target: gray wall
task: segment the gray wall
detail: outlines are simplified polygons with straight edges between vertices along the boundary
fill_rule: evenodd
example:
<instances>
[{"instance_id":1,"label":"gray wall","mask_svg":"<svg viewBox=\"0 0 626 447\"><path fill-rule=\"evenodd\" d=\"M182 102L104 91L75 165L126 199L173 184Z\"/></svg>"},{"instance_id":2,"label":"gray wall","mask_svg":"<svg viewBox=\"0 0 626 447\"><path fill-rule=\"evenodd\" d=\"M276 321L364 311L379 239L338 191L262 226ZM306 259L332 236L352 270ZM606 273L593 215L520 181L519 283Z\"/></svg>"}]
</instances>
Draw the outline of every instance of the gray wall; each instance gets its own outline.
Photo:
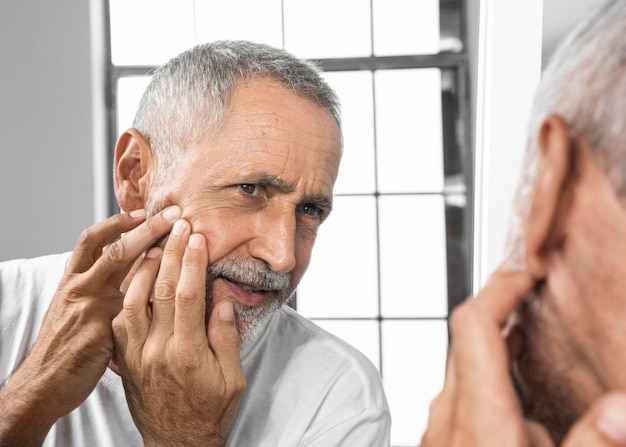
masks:
<instances>
[{"instance_id":1,"label":"gray wall","mask_svg":"<svg viewBox=\"0 0 626 447\"><path fill-rule=\"evenodd\" d=\"M2 62L0 73L0 201L2 209L0 223L0 260L22 257L29 257L72 249L81 230L92 224L94 217L93 196L92 115L89 0L1 0L0 5L0 55Z\"/></svg>"}]
</instances>

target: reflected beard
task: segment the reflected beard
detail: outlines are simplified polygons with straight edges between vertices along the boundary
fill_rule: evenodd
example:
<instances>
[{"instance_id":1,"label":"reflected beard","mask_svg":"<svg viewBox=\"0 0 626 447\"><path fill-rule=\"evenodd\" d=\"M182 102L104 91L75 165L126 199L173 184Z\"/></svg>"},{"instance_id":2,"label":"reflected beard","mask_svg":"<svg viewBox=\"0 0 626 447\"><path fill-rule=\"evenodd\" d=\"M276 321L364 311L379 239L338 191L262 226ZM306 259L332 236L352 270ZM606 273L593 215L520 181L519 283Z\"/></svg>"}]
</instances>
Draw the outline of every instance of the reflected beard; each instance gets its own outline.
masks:
<instances>
[{"instance_id":1,"label":"reflected beard","mask_svg":"<svg viewBox=\"0 0 626 447\"><path fill-rule=\"evenodd\" d=\"M270 290L262 303L257 306L247 306L240 303L233 298L226 297L233 305L242 348L255 340L259 330L263 327L265 322L273 313L279 309L293 296L295 288L291 286L290 274L273 272L265 265L249 259L244 259L234 255L230 255L215 262L208 267L206 281L206 308L205 323L208 328L208 323L214 304L212 293L212 284L218 278L224 278L230 281L248 284L266 290Z\"/></svg>"},{"instance_id":2,"label":"reflected beard","mask_svg":"<svg viewBox=\"0 0 626 447\"><path fill-rule=\"evenodd\" d=\"M547 430L555 445L560 445L572 426L580 416L571 403L572 390L562 379L562 375L547 372L547 368L536 368L533 374L535 383L528 384L522 379L520 374L513 371L511 375L516 393L525 418L538 422ZM539 379L543 383L537 388L533 387Z\"/></svg>"},{"instance_id":3,"label":"reflected beard","mask_svg":"<svg viewBox=\"0 0 626 447\"><path fill-rule=\"evenodd\" d=\"M541 299L533 292L532 296L519 307L520 326L524 335L524 347L521 354L513 363L511 370L511 379L525 418L541 423L549 433L556 445L560 445L570 428L580 416L580 412L576 410L574 403L576 394L568 375L569 367L555 363L553 359L548 359L549 355L542 355L542 346L546 346L551 340L541 339L541 334L546 333L541 329L546 323L541 317Z\"/></svg>"}]
</instances>

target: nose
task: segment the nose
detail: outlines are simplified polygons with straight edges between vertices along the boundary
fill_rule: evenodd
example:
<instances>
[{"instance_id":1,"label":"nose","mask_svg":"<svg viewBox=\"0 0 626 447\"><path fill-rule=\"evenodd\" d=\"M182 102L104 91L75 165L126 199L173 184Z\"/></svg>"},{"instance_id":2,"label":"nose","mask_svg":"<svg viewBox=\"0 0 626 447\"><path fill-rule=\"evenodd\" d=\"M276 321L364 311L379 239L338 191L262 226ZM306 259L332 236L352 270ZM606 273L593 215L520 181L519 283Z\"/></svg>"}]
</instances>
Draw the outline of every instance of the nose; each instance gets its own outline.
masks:
<instances>
[{"instance_id":1,"label":"nose","mask_svg":"<svg viewBox=\"0 0 626 447\"><path fill-rule=\"evenodd\" d=\"M295 268L296 264L295 246L296 230L296 218L294 210L280 209L266 210L258 215L255 238L250 243L249 249L250 255L267 263L272 271L279 273L289 273Z\"/></svg>"}]
</instances>

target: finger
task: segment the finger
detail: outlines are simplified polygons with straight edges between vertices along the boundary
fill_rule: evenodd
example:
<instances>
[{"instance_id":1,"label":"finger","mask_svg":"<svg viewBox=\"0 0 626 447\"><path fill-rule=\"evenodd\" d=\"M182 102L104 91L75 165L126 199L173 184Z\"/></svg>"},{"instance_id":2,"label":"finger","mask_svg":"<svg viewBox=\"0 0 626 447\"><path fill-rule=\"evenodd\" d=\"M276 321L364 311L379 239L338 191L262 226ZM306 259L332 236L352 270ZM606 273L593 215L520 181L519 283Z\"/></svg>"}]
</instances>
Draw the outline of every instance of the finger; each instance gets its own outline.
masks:
<instances>
[{"instance_id":1,"label":"finger","mask_svg":"<svg viewBox=\"0 0 626 447\"><path fill-rule=\"evenodd\" d=\"M497 401L503 398L514 403L514 391L508 373L508 355L505 342L501 334L499 322L492 319L492 315L487 314L477 301L471 301L465 302L456 308L450 318L450 327L456 367L459 373L454 378L458 383L459 393L467 397L466 401L474 403L480 408L480 402L492 398Z\"/></svg>"},{"instance_id":2,"label":"finger","mask_svg":"<svg viewBox=\"0 0 626 447\"><path fill-rule=\"evenodd\" d=\"M450 318L450 328L455 360L458 364L459 371L464 371L460 376L465 382L464 386L477 391L483 389L509 393L513 390L508 373L508 351L502 335L502 328L519 302L527 297L536 282L527 271L517 271L513 272L501 267L490 278L485 286L474 299L467 300L461 305L457 307Z\"/></svg>"},{"instance_id":3,"label":"finger","mask_svg":"<svg viewBox=\"0 0 626 447\"><path fill-rule=\"evenodd\" d=\"M137 259L143 253L151 246L172 229L174 222L180 215L181 211L178 206L171 206L154 216L149 218L136 228L126 233L124 237L111 244L103 254L96 262L94 266L94 274L99 277L109 280L114 287L118 287L127 274L132 265Z\"/></svg>"},{"instance_id":4,"label":"finger","mask_svg":"<svg viewBox=\"0 0 626 447\"><path fill-rule=\"evenodd\" d=\"M174 321L176 293L180 277L182 260L185 252L190 231L190 226L188 222L182 219L177 221L174 225L166 243L157 280L155 284L152 307L152 317L151 332L160 339L164 339L172 334L174 330Z\"/></svg>"},{"instance_id":5,"label":"finger","mask_svg":"<svg viewBox=\"0 0 626 447\"><path fill-rule=\"evenodd\" d=\"M236 323L233 304L225 299L216 305L212 311L210 318L208 331L209 343L212 350L223 372L226 381L232 389L238 390L242 392L245 387L245 377L242 368L240 357L240 338Z\"/></svg>"},{"instance_id":6,"label":"finger","mask_svg":"<svg viewBox=\"0 0 626 447\"><path fill-rule=\"evenodd\" d=\"M505 343L501 334L501 329L518 302L529 292L535 281L525 272L511 272L502 268L495 272L478 296L459 305L450 317L450 333L451 337L444 388L432 404L428 428L422 441L426 445L449 445L453 437L458 440L471 439L478 445L512 445L510 441L524 437L524 423L508 373L508 357Z\"/></svg>"},{"instance_id":7,"label":"finger","mask_svg":"<svg viewBox=\"0 0 626 447\"><path fill-rule=\"evenodd\" d=\"M111 243L123 233L133 229L142 223L145 219L145 210L136 210L127 214L116 214L84 230L81 234L70 259L67 270L71 273L81 273L86 271L91 268L96 260L101 256L103 248L107 245Z\"/></svg>"},{"instance_id":8,"label":"finger","mask_svg":"<svg viewBox=\"0 0 626 447\"><path fill-rule=\"evenodd\" d=\"M594 403L592 406L574 426L567 436L563 444L564 447L581 447L585 446L608 447L626 446L626 394L622 392L614 392L604 396Z\"/></svg>"},{"instance_id":9,"label":"finger","mask_svg":"<svg viewBox=\"0 0 626 447\"><path fill-rule=\"evenodd\" d=\"M207 335L205 325L206 291L206 271L208 263L208 252L205 238L199 234L192 234L189 238L186 250L184 254L181 273L176 292L174 323L174 335L185 343L191 341L202 343L207 347Z\"/></svg>"},{"instance_id":10,"label":"finger","mask_svg":"<svg viewBox=\"0 0 626 447\"><path fill-rule=\"evenodd\" d=\"M479 310L494 321L500 327L504 326L509 316L520 302L526 299L536 284L536 281L527 270L511 271L501 265L491 276L483 288L474 299Z\"/></svg>"},{"instance_id":11,"label":"finger","mask_svg":"<svg viewBox=\"0 0 626 447\"><path fill-rule=\"evenodd\" d=\"M149 333L151 317L149 307L149 301L153 291L153 286L159 270L161 258L163 251L160 247L153 247L147 253L141 263L130 284L125 296L123 306L124 313L123 328L130 343L142 346Z\"/></svg>"},{"instance_id":12,"label":"finger","mask_svg":"<svg viewBox=\"0 0 626 447\"><path fill-rule=\"evenodd\" d=\"M528 445L532 447L553 447L554 445L550 436L548 432L544 426L537 422L533 421L526 420L525 422L526 432L528 436Z\"/></svg>"}]
</instances>

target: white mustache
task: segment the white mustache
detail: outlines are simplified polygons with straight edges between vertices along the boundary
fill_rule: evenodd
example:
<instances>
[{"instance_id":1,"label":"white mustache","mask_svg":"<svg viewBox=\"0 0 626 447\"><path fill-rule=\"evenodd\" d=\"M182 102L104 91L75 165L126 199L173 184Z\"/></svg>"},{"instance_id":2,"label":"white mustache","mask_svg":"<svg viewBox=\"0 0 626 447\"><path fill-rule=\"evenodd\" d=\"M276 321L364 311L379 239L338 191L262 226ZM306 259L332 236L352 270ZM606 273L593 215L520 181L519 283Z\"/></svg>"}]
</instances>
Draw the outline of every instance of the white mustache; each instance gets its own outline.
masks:
<instances>
[{"instance_id":1,"label":"white mustache","mask_svg":"<svg viewBox=\"0 0 626 447\"><path fill-rule=\"evenodd\" d=\"M224 258L207 267L207 281L210 282L219 277L224 277L230 281L249 285L259 289L269 290L279 292L287 290L290 286L291 280L289 274L273 272L267 266L256 263L252 261L239 259L226 259Z\"/></svg>"}]
</instances>

